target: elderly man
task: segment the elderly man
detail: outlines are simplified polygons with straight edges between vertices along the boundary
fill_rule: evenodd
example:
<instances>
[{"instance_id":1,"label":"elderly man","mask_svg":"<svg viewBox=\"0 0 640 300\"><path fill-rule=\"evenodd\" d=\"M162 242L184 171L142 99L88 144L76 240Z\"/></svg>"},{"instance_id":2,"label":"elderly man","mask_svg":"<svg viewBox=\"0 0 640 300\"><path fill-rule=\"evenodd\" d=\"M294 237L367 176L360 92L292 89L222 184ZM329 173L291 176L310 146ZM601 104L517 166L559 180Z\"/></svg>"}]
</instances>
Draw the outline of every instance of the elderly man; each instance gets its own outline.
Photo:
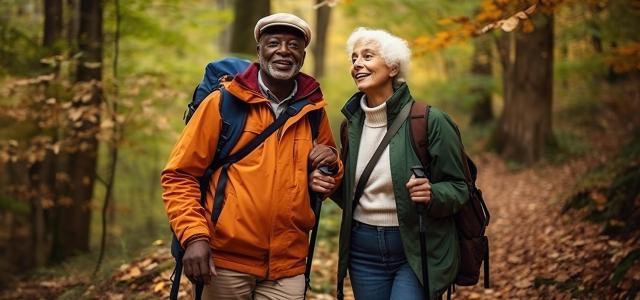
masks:
<instances>
[{"instance_id":1,"label":"elderly man","mask_svg":"<svg viewBox=\"0 0 640 300\"><path fill-rule=\"evenodd\" d=\"M210 218L221 170L216 170L212 177L205 208L201 206L198 180L212 160L222 124L219 108L221 91L214 91L202 103L180 137L162 174L163 198L171 226L185 251L183 262L185 275L193 281L205 283L203 299L302 299L305 288L304 274L309 235L315 219L309 200L308 188L325 195L332 192L342 178L342 165L338 158L324 106L325 102L317 81L300 71L306 55L305 49L311 39L311 32L306 22L292 14L278 13L260 19L256 24L254 34L257 44L258 61L225 85L225 89L239 101L245 102L248 108L246 124L236 146L232 151L236 151L265 129L293 103L305 99L311 102L244 158L226 168L227 180L220 214L215 225ZM309 113L314 110L322 110L316 141L312 139ZM324 164L338 171L332 176L323 175L316 170L309 176L309 165L313 169Z\"/></svg>"}]
</instances>

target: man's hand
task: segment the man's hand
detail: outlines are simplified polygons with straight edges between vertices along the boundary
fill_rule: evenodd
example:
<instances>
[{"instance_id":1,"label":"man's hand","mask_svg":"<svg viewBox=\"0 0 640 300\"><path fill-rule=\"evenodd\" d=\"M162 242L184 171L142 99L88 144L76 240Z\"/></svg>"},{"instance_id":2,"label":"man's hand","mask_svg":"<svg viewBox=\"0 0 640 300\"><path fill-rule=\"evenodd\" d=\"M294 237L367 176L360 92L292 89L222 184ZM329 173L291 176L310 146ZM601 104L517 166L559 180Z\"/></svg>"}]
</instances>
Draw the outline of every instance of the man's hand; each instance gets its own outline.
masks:
<instances>
[{"instance_id":1,"label":"man's hand","mask_svg":"<svg viewBox=\"0 0 640 300\"><path fill-rule=\"evenodd\" d=\"M312 169L316 169L320 166L327 165L325 166L336 167L338 162L338 156L336 152L331 147L321 144L317 144L315 140L313 143L314 146L309 155L309 160L311 163Z\"/></svg>"},{"instance_id":2,"label":"man's hand","mask_svg":"<svg viewBox=\"0 0 640 300\"><path fill-rule=\"evenodd\" d=\"M212 276L217 276L216 270L211 257L211 250L208 241L204 240L197 240L188 244L183 258L184 274L191 282L201 282L207 285L210 281Z\"/></svg>"},{"instance_id":3,"label":"man's hand","mask_svg":"<svg viewBox=\"0 0 640 300\"><path fill-rule=\"evenodd\" d=\"M410 194L411 200L417 203L428 204L431 200L431 184L427 178L416 178L413 174L410 180L405 184Z\"/></svg>"},{"instance_id":4,"label":"man's hand","mask_svg":"<svg viewBox=\"0 0 640 300\"><path fill-rule=\"evenodd\" d=\"M309 185L312 191L323 195L327 195L333 192L336 187L336 183L334 178L328 175L324 175L319 169L315 169L311 174L309 181Z\"/></svg>"}]
</instances>

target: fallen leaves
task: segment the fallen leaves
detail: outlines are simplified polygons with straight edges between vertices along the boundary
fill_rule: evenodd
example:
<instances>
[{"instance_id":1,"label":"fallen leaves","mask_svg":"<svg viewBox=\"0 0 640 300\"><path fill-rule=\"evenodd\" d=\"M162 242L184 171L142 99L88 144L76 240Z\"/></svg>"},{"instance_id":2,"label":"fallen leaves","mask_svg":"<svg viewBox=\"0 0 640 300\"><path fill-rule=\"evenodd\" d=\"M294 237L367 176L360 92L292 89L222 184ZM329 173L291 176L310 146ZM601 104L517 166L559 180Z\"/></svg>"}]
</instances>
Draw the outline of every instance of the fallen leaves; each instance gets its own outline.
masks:
<instances>
[{"instance_id":1,"label":"fallen leaves","mask_svg":"<svg viewBox=\"0 0 640 300\"><path fill-rule=\"evenodd\" d=\"M492 215L492 222L488 228L491 250L492 289L483 289L480 285L472 287L457 287L454 299L621 299L628 296L627 292L640 284L640 265L637 261L615 277L616 283L611 283L614 278L612 271L632 253L640 243L640 239L637 235L624 240L613 239L602 234L602 226L583 221L586 212L579 211L562 212L562 204L556 200L576 179L589 170L589 165L585 161L575 160L563 166L544 166L533 169L510 171L503 162L491 154L476 158L480 172L478 184L482 189ZM86 298L117 299L128 299L135 295L145 295L150 298L167 299L171 285L170 277L174 263L164 240L153 241L153 252L145 254L139 259L121 266L109 281L90 286L85 293ZM307 298L311 300L324 300L335 299L337 256L334 240L320 239L317 244L311 279L312 288ZM32 298L52 298L67 287L79 284L89 285L88 279L71 281L59 278L18 286L19 295L45 295ZM182 279L179 299L191 299L191 286L187 279ZM348 278L345 285L345 299L354 299ZM28 294L29 290L40 291L40 294Z\"/></svg>"},{"instance_id":2,"label":"fallen leaves","mask_svg":"<svg viewBox=\"0 0 640 300\"><path fill-rule=\"evenodd\" d=\"M492 223L488 226L491 250L492 293L484 294L481 286L457 288L456 299L482 299L570 299L574 298L613 299L624 298L630 287L640 283L634 276L640 277L636 268L630 268L625 277L617 286L610 285L610 274L618 263L639 244L638 239L618 240L602 235L602 226L584 221L584 212L574 211L563 215L558 199L563 199L559 195L574 183L583 174L589 170L589 162L576 160L564 166L550 166L518 171L509 171L502 161L493 156L483 156L478 160L480 185L492 215Z\"/></svg>"}]
</instances>

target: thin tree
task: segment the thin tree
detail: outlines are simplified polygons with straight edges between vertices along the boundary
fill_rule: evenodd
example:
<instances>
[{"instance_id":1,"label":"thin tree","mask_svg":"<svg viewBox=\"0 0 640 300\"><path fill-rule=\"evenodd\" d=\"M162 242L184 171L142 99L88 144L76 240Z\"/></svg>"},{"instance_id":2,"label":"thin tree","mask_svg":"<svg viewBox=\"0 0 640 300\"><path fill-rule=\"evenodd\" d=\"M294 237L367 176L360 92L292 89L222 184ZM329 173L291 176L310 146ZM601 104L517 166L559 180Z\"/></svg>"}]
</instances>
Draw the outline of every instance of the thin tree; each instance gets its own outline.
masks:
<instances>
[{"instance_id":1,"label":"thin tree","mask_svg":"<svg viewBox=\"0 0 640 300\"><path fill-rule=\"evenodd\" d=\"M60 47L63 31L63 4L62 0L44 0L44 13L43 46L53 51L55 47Z\"/></svg>"},{"instance_id":2,"label":"thin tree","mask_svg":"<svg viewBox=\"0 0 640 300\"><path fill-rule=\"evenodd\" d=\"M119 155L118 146L120 134L120 127L117 122L118 104L119 91L118 72L119 45L120 37L120 25L121 21L120 6L120 0L114 0L115 7L116 27L114 39L114 58L112 67L114 82L114 96L111 105L110 116L110 120L113 125L113 131L109 145L109 157L108 176L105 185L106 190L102 212L102 228L100 250L98 259L93 274L96 275L101 266L106 249L107 227L107 213L112 201L115 182L115 176L117 168L118 156Z\"/></svg>"},{"instance_id":3,"label":"thin tree","mask_svg":"<svg viewBox=\"0 0 640 300\"><path fill-rule=\"evenodd\" d=\"M314 60L314 74L316 78L324 77L325 69L325 57L326 41L329 24L330 24L331 8L324 0L316 0L316 20L315 41L313 46Z\"/></svg>"},{"instance_id":4,"label":"thin tree","mask_svg":"<svg viewBox=\"0 0 640 300\"><path fill-rule=\"evenodd\" d=\"M248 56L254 56L256 52L256 44L253 37L254 26L259 19L269 14L270 14L270 0L248 0L246 1L236 0L234 6L234 18L231 39L230 52Z\"/></svg>"}]
</instances>

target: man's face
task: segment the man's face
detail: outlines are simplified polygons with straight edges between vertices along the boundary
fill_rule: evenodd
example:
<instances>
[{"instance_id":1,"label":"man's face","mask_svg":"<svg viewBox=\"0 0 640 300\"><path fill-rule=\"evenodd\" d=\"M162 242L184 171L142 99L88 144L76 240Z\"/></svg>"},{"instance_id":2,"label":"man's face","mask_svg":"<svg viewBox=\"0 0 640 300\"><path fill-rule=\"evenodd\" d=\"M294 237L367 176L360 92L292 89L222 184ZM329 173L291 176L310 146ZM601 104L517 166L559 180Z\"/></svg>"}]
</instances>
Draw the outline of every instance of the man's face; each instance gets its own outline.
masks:
<instances>
[{"instance_id":1,"label":"man's face","mask_svg":"<svg viewBox=\"0 0 640 300\"><path fill-rule=\"evenodd\" d=\"M283 31L282 32L264 33L261 37L257 49L259 58L260 68L265 74L273 79L280 80L289 80L295 77L302 67L306 53L305 50L305 42L304 38L294 34Z\"/></svg>"}]
</instances>

